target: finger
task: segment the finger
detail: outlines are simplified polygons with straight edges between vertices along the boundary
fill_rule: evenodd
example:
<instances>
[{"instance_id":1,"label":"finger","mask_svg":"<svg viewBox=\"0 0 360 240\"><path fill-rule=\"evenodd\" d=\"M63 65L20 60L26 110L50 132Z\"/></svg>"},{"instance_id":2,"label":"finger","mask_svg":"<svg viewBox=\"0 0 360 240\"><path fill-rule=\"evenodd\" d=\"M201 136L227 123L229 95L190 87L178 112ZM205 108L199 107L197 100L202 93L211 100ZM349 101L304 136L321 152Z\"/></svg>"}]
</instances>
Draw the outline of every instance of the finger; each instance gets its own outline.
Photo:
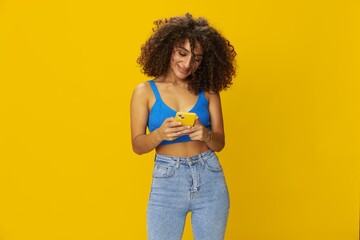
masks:
<instances>
[{"instance_id":1,"label":"finger","mask_svg":"<svg viewBox=\"0 0 360 240\"><path fill-rule=\"evenodd\" d=\"M199 135L199 133L195 131L192 132L188 135L191 137L195 137Z\"/></svg>"},{"instance_id":2,"label":"finger","mask_svg":"<svg viewBox=\"0 0 360 240\"><path fill-rule=\"evenodd\" d=\"M189 134L189 137L193 140L199 140L201 136L200 134L196 132L193 132Z\"/></svg>"},{"instance_id":3,"label":"finger","mask_svg":"<svg viewBox=\"0 0 360 240\"><path fill-rule=\"evenodd\" d=\"M192 130L189 128L184 128L186 129L182 129L177 132L178 134L183 135L188 135L192 133Z\"/></svg>"},{"instance_id":4,"label":"finger","mask_svg":"<svg viewBox=\"0 0 360 240\"><path fill-rule=\"evenodd\" d=\"M185 127L171 128L171 132L169 132L166 134L167 140L173 140L184 135L188 135L190 130L186 125ZM175 131L176 130L178 131Z\"/></svg>"},{"instance_id":5,"label":"finger","mask_svg":"<svg viewBox=\"0 0 360 240\"><path fill-rule=\"evenodd\" d=\"M166 127L165 133L166 131L166 134L177 134L177 133L187 129L189 128L187 126L183 126L181 125L180 126L176 126L170 127L169 125L167 129Z\"/></svg>"},{"instance_id":6,"label":"finger","mask_svg":"<svg viewBox=\"0 0 360 240\"><path fill-rule=\"evenodd\" d=\"M170 118L165 119L163 123L163 125L167 128L172 128L172 127L181 125L181 123L179 122L174 121L174 117L170 117Z\"/></svg>"},{"instance_id":7,"label":"finger","mask_svg":"<svg viewBox=\"0 0 360 240\"><path fill-rule=\"evenodd\" d=\"M173 132L178 132L187 131L191 130L189 126L185 126L181 125L179 126L175 126L171 128Z\"/></svg>"},{"instance_id":8,"label":"finger","mask_svg":"<svg viewBox=\"0 0 360 240\"><path fill-rule=\"evenodd\" d=\"M198 116L196 116L195 123L194 125L198 125L200 121Z\"/></svg>"},{"instance_id":9,"label":"finger","mask_svg":"<svg viewBox=\"0 0 360 240\"><path fill-rule=\"evenodd\" d=\"M173 121L171 122L169 122L168 125L169 127L173 127L182 126L182 123L181 122Z\"/></svg>"},{"instance_id":10,"label":"finger","mask_svg":"<svg viewBox=\"0 0 360 240\"><path fill-rule=\"evenodd\" d=\"M174 122L174 117L168 117L170 118L166 118L164 121L164 123Z\"/></svg>"},{"instance_id":11,"label":"finger","mask_svg":"<svg viewBox=\"0 0 360 240\"><path fill-rule=\"evenodd\" d=\"M194 126L202 126L202 124L199 118L197 116L195 122Z\"/></svg>"}]
</instances>

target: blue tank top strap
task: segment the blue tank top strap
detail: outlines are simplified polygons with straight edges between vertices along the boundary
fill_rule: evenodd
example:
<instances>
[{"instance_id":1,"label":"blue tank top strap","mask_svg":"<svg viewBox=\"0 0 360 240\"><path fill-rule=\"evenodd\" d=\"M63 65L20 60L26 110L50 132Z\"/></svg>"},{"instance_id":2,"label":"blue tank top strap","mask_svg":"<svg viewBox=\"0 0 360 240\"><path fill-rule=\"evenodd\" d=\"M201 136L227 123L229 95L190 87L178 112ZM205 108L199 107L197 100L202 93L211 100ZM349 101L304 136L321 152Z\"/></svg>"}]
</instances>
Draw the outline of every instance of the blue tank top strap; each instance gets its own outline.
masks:
<instances>
[{"instance_id":1,"label":"blue tank top strap","mask_svg":"<svg viewBox=\"0 0 360 240\"><path fill-rule=\"evenodd\" d=\"M207 99L206 100L205 94L204 90L201 90L199 94L199 97L201 97L205 98L206 101Z\"/></svg>"},{"instance_id":2,"label":"blue tank top strap","mask_svg":"<svg viewBox=\"0 0 360 240\"><path fill-rule=\"evenodd\" d=\"M160 127L165 120L167 118L175 116L176 111L169 107L163 102L161 98L160 93L154 81L152 80L148 80L154 94L156 100L151 108L149 113L147 125L150 132L151 132ZM204 90L200 90L197 101L193 107L190 111L196 113L199 118L201 122L206 128L211 129L211 126L209 110L209 104L206 98ZM165 140L160 143L160 145L165 145L175 143L192 141L188 135L184 135L179 137L172 141L167 141Z\"/></svg>"},{"instance_id":3,"label":"blue tank top strap","mask_svg":"<svg viewBox=\"0 0 360 240\"><path fill-rule=\"evenodd\" d=\"M155 83L153 80L149 80L148 82L149 82L153 92L155 96L156 100L161 99L160 96L159 92Z\"/></svg>"}]
</instances>

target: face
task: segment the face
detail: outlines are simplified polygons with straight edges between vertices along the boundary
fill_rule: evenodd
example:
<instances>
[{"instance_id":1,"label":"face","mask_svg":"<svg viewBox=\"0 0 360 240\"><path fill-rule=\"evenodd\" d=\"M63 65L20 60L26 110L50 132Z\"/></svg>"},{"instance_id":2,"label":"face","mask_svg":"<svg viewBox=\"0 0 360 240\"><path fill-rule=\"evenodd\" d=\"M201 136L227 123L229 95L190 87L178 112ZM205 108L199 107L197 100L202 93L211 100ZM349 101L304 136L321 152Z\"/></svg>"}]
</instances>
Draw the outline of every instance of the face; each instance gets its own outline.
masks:
<instances>
[{"instance_id":1,"label":"face","mask_svg":"<svg viewBox=\"0 0 360 240\"><path fill-rule=\"evenodd\" d=\"M202 61L203 57L203 50L200 44L196 43L193 53L191 51L190 43L188 39L183 42L182 42L177 46L174 49L171 59L170 68L171 66L172 71L178 78L183 79L187 78L188 76L196 71L200 65Z\"/></svg>"}]
</instances>

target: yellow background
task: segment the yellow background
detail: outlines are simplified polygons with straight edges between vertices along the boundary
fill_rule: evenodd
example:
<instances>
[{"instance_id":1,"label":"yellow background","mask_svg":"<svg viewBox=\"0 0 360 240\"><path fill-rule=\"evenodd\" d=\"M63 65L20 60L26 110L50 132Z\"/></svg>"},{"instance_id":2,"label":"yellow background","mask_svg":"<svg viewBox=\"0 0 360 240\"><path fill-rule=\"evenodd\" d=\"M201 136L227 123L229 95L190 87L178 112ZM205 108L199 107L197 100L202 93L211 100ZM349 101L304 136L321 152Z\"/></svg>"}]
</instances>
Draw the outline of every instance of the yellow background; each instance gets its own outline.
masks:
<instances>
[{"instance_id":1,"label":"yellow background","mask_svg":"<svg viewBox=\"0 0 360 240\"><path fill-rule=\"evenodd\" d=\"M141 45L151 33L152 23L156 19L191 12L195 17L204 16L233 43L237 51L238 73L232 88L222 93L227 145L219 155L226 174L231 196L231 208L226 239L231 240L357 240L359 232L360 89L359 1L311 0L296 1L278 0L233 1L229 0L215 1L186 0L180 1L116 1L112 0L96 1L52 1L36 0L30 1L0 0L0 240L89 240L146 239L145 215L151 179L153 153L137 156L132 152L130 140L129 106L132 90L137 84L148 79L140 73L136 60ZM187 224L183 239L191 239L191 225Z\"/></svg>"}]
</instances>

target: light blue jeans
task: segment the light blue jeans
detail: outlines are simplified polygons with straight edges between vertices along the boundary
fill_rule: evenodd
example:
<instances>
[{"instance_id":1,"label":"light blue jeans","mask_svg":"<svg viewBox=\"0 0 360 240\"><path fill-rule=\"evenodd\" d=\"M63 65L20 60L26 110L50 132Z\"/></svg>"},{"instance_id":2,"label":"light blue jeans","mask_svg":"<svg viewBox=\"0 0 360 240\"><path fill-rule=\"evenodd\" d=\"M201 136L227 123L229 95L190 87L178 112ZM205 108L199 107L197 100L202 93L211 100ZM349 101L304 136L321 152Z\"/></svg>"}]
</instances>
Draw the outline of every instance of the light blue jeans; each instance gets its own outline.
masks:
<instances>
[{"instance_id":1,"label":"light blue jeans","mask_svg":"<svg viewBox=\"0 0 360 240\"><path fill-rule=\"evenodd\" d=\"M147 220L148 240L180 240L182 237L187 213L192 212L191 220L194 238L196 240L223 240L226 227L229 209L229 196L222 168L215 153L210 150L201 154L185 158L174 157L156 154L151 191L147 211Z\"/></svg>"}]
</instances>

